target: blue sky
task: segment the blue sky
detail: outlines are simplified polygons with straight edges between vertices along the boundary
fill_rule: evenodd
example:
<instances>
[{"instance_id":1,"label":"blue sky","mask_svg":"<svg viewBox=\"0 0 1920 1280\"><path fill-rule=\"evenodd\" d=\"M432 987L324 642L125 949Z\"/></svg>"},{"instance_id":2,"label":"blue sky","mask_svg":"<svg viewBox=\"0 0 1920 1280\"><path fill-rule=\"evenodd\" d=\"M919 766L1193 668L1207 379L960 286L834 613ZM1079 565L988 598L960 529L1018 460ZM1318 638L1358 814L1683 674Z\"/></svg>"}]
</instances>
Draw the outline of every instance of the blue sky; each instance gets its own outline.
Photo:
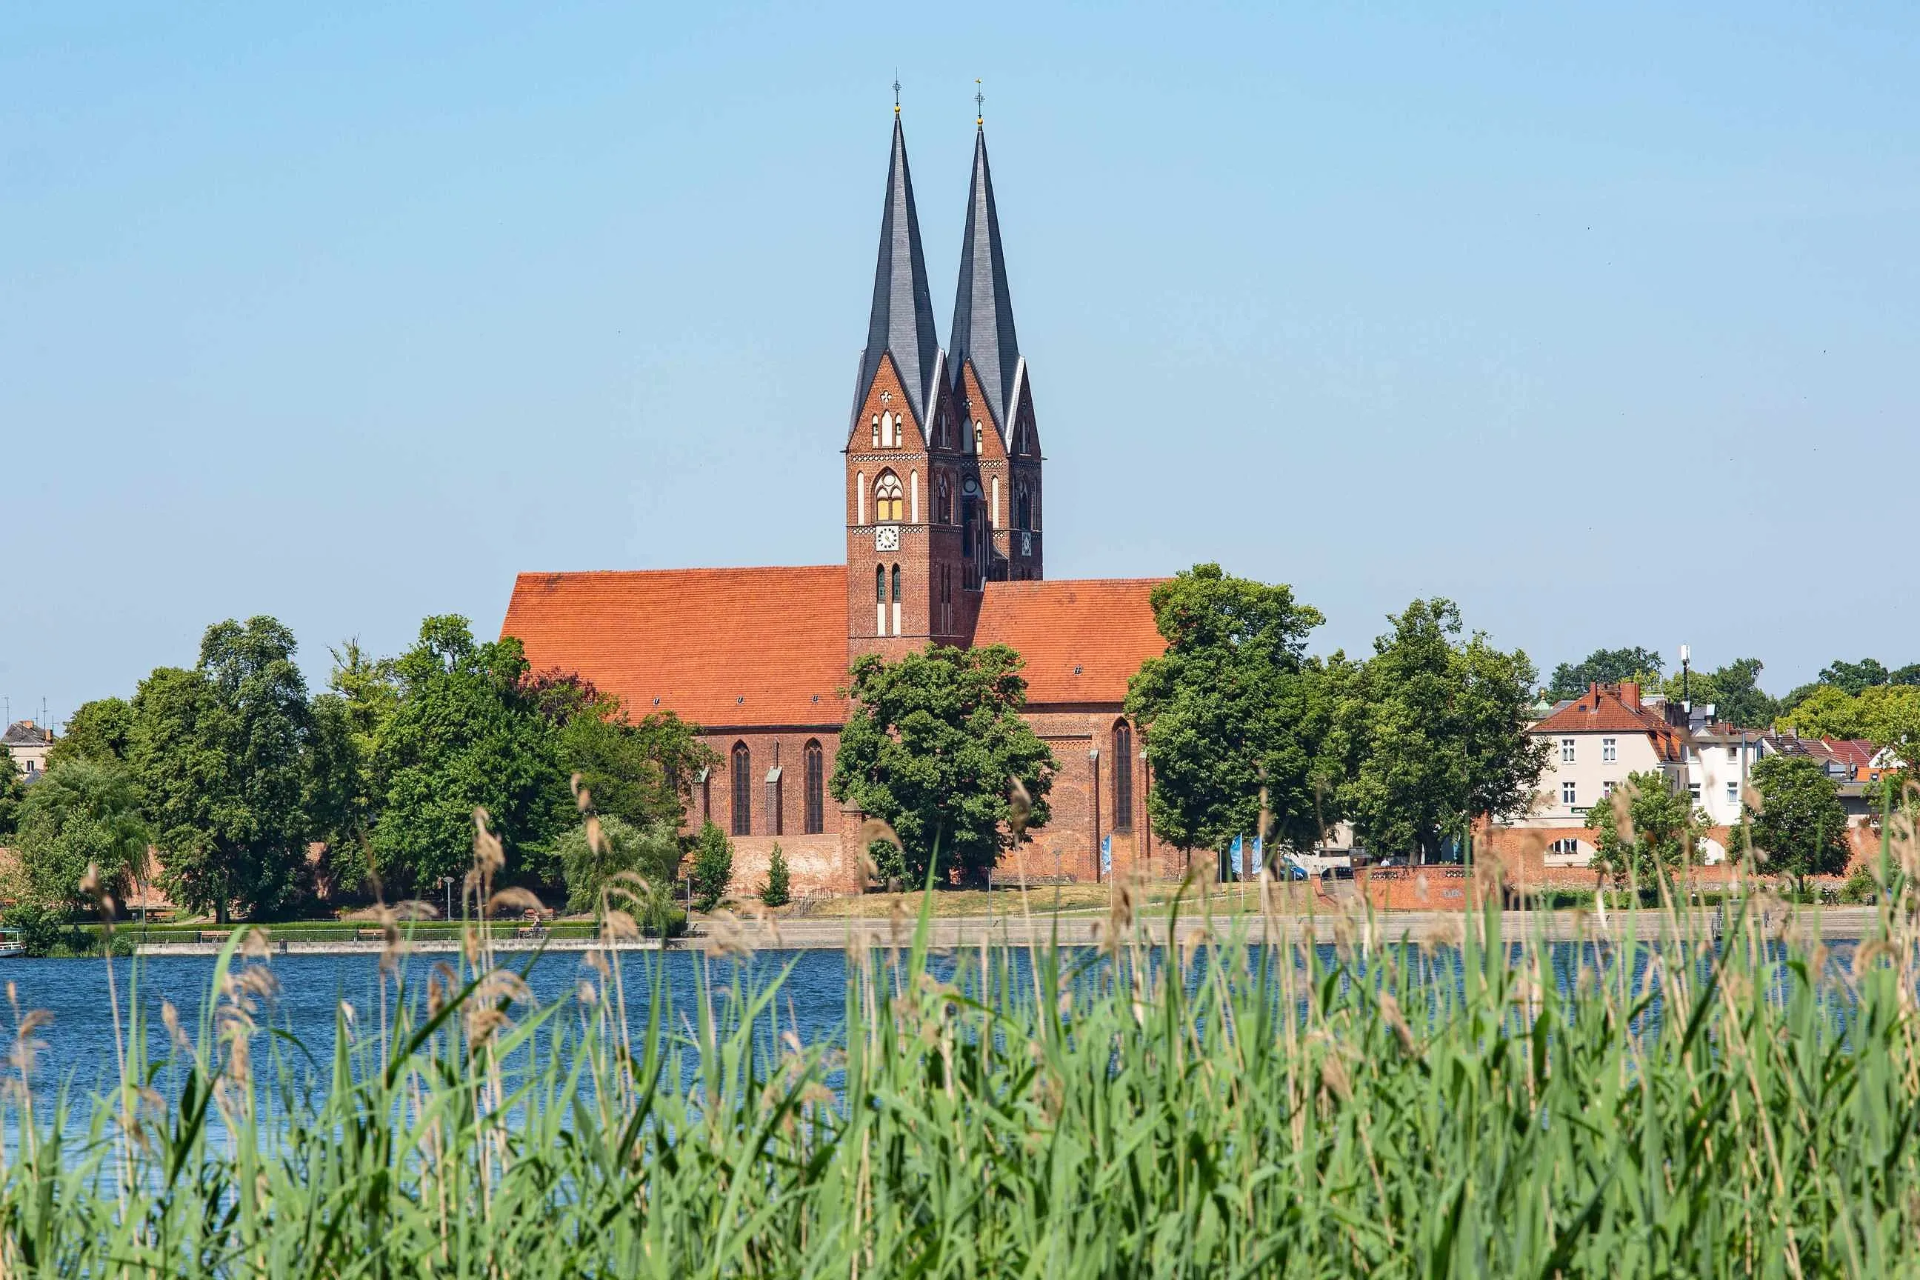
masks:
<instances>
[{"instance_id":1,"label":"blue sky","mask_svg":"<svg viewBox=\"0 0 1920 1280\"><path fill-rule=\"evenodd\" d=\"M0 461L8 550L0 560L0 688L17 716L130 690L152 666L190 663L208 622L266 612L294 626L316 684L343 637L397 651L427 613L462 612L494 632L517 570L826 562L840 558L839 453L870 288L896 67L943 341L964 213L975 77L981 79L1018 323L1048 458L1048 572L1054 577L1164 574L1203 559L1294 588L1329 615L1317 647L1361 649L1411 597L1437 594L1545 668L1601 645L1691 646L1705 665L1757 654L1776 693L1838 656L1920 660L1911 560L1920 338L1920 10L1910 5L1540 6L674 6L338 5L16 6L0 49Z\"/></svg>"}]
</instances>

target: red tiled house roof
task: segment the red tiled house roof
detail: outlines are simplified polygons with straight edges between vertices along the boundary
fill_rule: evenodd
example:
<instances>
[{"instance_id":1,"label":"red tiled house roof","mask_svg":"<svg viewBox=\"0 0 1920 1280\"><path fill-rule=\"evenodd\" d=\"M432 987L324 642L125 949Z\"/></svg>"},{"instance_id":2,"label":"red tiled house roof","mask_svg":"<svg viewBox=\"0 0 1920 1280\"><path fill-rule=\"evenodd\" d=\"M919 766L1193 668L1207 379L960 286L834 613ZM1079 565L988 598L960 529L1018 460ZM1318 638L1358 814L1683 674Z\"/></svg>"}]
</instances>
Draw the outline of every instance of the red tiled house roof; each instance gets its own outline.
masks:
<instances>
[{"instance_id":1,"label":"red tiled house roof","mask_svg":"<svg viewBox=\"0 0 1920 1280\"><path fill-rule=\"evenodd\" d=\"M1164 578L988 582L974 636L975 645L1006 644L1023 655L1029 704L1119 703L1125 698L1128 680L1146 659L1163 654L1166 644L1156 628L1149 601L1151 590Z\"/></svg>"},{"instance_id":2,"label":"red tiled house roof","mask_svg":"<svg viewBox=\"0 0 1920 1280\"><path fill-rule=\"evenodd\" d=\"M705 728L844 723L847 667L846 568L842 565L814 566L519 574L501 633L520 638L533 670L575 672L622 699L631 716L669 710Z\"/></svg>"},{"instance_id":3,"label":"red tiled house roof","mask_svg":"<svg viewBox=\"0 0 1920 1280\"><path fill-rule=\"evenodd\" d=\"M1638 690L1634 686L1592 685L1586 693L1561 706L1533 726L1531 732L1540 735L1604 732L1609 733L1645 733L1650 739L1658 757L1667 761L1679 761L1682 757L1682 743L1675 729L1659 716L1639 705Z\"/></svg>"}]
</instances>

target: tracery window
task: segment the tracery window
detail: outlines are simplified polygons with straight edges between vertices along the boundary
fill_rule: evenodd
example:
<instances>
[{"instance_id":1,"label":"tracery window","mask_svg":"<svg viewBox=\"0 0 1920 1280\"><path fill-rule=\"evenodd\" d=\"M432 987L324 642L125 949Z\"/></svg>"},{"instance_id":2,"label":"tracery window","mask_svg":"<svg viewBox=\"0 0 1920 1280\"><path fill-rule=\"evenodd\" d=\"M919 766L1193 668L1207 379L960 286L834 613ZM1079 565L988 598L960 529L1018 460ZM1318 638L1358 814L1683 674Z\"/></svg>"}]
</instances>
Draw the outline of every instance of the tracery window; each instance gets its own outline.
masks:
<instances>
[{"instance_id":1,"label":"tracery window","mask_svg":"<svg viewBox=\"0 0 1920 1280\"><path fill-rule=\"evenodd\" d=\"M876 482L874 490L875 523L899 523L903 516L903 488L898 477L889 470L882 473Z\"/></svg>"},{"instance_id":2,"label":"tracery window","mask_svg":"<svg viewBox=\"0 0 1920 1280\"><path fill-rule=\"evenodd\" d=\"M822 834L824 830L824 767L823 748L817 739L808 741L803 749L805 806L804 823L805 834Z\"/></svg>"},{"instance_id":3,"label":"tracery window","mask_svg":"<svg viewBox=\"0 0 1920 1280\"><path fill-rule=\"evenodd\" d=\"M1130 832L1133 828L1133 758L1130 726L1123 720L1113 727L1113 761L1112 765L1113 793L1113 830L1117 832Z\"/></svg>"},{"instance_id":4,"label":"tracery window","mask_svg":"<svg viewBox=\"0 0 1920 1280\"><path fill-rule=\"evenodd\" d=\"M752 784L751 751L743 741L735 744L731 752L732 792L731 833L736 836L751 835L751 816Z\"/></svg>"}]
</instances>

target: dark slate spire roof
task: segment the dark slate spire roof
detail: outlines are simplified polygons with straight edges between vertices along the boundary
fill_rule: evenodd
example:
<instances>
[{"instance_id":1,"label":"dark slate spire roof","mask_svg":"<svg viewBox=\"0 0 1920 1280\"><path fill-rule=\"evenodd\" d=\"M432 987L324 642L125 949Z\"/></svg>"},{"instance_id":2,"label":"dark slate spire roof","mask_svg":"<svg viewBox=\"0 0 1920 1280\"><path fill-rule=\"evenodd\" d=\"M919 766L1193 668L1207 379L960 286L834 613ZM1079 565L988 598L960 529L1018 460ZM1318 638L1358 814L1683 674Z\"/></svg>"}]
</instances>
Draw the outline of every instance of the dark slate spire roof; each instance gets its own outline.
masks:
<instances>
[{"instance_id":1,"label":"dark slate spire roof","mask_svg":"<svg viewBox=\"0 0 1920 1280\"><path fill-rule=\"evenodd\" d=\"M965 361L971 359L998 427L1006 433L1019 358L999 225L982 125L978 131L951 338L954 345L951 361L957 379Z\"/></svg>"},{"instance_id":2,"label":"dark slate spire roof","mask_svg":"<svg viewBox=\"0 0 1920 1280\"><path fill-rule=\"evenodd\" d=\"M885 352L891 352L906 387L913 411L923 428L928 427L927 414L939 353L937 335L901 123L896 110L892 140L892 148L869 326L853 411L856 416Z\"/></svg>"}]
</instances>

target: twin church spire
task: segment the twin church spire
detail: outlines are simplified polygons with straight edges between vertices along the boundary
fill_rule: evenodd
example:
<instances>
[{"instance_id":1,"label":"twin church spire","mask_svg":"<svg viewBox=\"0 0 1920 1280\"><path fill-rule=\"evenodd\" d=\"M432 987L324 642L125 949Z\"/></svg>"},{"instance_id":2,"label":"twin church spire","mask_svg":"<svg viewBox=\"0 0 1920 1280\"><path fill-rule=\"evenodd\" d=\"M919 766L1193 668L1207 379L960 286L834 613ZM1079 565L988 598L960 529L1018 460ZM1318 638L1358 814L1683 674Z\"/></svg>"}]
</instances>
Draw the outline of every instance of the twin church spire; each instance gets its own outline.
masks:
<instances>
[{"instance_id":1,"label":"twin church spire","mask_svg":"<svg viewBox=\"0 0 1920 1280\"><path fill-rule=\"evenodd\" d=\"M939 348L902 128L896 111L869 327L856 390L856 416L885 354L891 354L915 416L929 430L928 409L937 400L935 381L942 376L957 386L969 360L996 429L1007 432L1009 413L1016 412L1020 359L983 127L978 127L951 334L952 351L945 361Z\"/></svg>"}]
</instances>

